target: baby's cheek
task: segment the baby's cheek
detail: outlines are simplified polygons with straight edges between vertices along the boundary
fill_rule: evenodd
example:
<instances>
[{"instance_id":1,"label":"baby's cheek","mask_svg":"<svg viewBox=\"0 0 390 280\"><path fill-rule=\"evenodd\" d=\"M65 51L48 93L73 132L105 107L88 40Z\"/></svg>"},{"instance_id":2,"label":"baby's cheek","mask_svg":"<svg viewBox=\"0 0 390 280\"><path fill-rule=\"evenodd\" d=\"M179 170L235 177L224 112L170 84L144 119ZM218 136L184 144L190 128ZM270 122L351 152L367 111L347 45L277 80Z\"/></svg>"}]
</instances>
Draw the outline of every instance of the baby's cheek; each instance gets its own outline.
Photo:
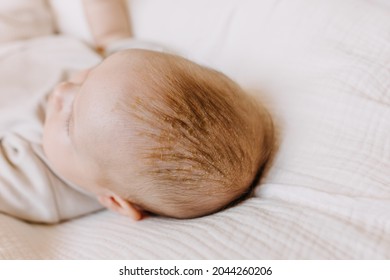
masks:
<instances>
[{"instance_id":1,"label":"baby's cheek","mask_svg":"<svg viewBox=\"0 0 390 280\"><path fill-rule=\"evenodd\" d=\"M46 120L43 131L42 143L45 154L49 161L54 167L60 171L63 169L63 162L70 153L68 144L66 138L65 134L61 128L60 123L54 118Z\"/></svg>"},{"instance_id":2,"label":"baby's cheek","mask_svg":"<svg viewBox=\"0 0 390 280\"><path fill-rule=\"evenodd\" d=\"M55 103L53 94L50 94L47 101L45 113L45 122L47 122L52 116L55 111L56 105Z\"/></svg>"},{"instance_id":3,"label":"baby's cheek","mask_svg":"<svg viewBox=\"0 0 390 280\"><path fill-rule=\"evenodd\" d=\"M50 119L47 119L44 125L42 141L42 144L45 155L50 159L51 157L52 152L53 148L53 143L55 143L55 139L53 139L53 136L54 134L51 128L50 123L51 125Z\"/></svg>"},{"instance_id":4,"label":"baby's cheek","mask_svg":"<svg viewBox=\"0 0 390 280\"><path fill-rule=\"evenodd\" d=\"M63 136L65 130L66 133L65 125L66 123L64 120L64 114L62 114L54 107L59 106L54 102L50 102L49 104L48 102L46 109L46 113L43 125L43 138L48 146L59 142L58 138Z\"/></svg>"}]
</instances>

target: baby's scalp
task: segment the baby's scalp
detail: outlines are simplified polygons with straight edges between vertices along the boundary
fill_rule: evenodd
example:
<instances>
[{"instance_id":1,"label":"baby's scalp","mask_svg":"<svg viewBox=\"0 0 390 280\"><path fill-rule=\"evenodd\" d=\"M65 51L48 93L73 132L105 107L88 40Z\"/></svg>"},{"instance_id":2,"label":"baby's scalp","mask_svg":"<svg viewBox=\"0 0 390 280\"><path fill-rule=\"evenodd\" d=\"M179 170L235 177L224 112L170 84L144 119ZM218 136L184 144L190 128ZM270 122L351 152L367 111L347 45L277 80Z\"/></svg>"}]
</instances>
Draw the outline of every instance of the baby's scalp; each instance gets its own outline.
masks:
<instances>
[{"instance_id":1,"label":"baby's scalp","mask_svg":"<svg viewBox=\"0 0 390 280\"><path fill-rule=\"evenodd\" d=\"M121 195L145 210L161 215L179 218L191 218L206 215L219 210L249 192L254 179L269 158L273 143L273 130L272 121L268 112L249 96L235 83L220 72L204 67L178 56L143 50L129 50L118 53L124 63L131 62L132 72L132 94L123 92L118 103L118 113L121 117L121 126L126 128L122 130L121 139L117 139L121 145L127 145L131 155L125 153L121 161L126 167L126 162L137 161L136 172L126 172L126 168L120 168L121 172L115 174L115 189Z\"/></svg>"}]
</instances>

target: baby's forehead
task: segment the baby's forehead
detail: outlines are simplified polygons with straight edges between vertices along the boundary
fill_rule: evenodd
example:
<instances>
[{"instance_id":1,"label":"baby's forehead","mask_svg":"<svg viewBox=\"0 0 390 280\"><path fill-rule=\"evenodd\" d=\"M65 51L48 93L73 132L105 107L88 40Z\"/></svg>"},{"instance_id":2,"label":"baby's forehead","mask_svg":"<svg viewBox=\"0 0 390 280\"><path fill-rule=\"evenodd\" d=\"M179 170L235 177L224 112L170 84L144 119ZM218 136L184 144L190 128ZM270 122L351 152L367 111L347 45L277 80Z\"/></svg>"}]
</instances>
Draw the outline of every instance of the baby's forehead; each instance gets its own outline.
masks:
<instances>
[{"instance_id":1,"label":"baby's forehead","mask_svg":"<svg viewBox=\"0 0 390 280\"><path fill-rule=\"evenodd\" d=\"M96 69L97 74L104 76L104 81L110 79L118 83L131 81L131 79L144 79L153 72L153 75L158 75L158 72L152 70L158 66L165 65L168 60L164 54L140 49L132 49L130 50L124 50L116 53L106 58ZM103 77L97 77L98 79L102 79Z\"/></svg>"},{"instance_id":2,"label":"baby's forehead","mask_svg":"<svg viewBox=\"0 0 390 280\"><path fill-rule=\"evenodd\" d=\"M170 68L170 64L175 57L165 54L152 51L137 49L131 49L118 52L108 57L96 68L91 76L96 84L107 84L103 87L114 90L115 88L122 89L120 92L123 94L136 88L141 91L145 90L148 91L149 86L153 80L157 80L162 81L164 76L164 71Z\"/></svg>"},{"instance_id":3,"label":"baby's forehead","mask_svg":"<svg viewBox=\"0 0 390 280\"><path fill-rule=\"evenodd\" d=\"M128 71L134 68L134 66L141 64L141 55L138 51L130 50L126 50L114 54L106 58L99 66L99 70L105 70L111 67L113 71L117 73L121 71L126 70Z\"/></svg>"},{"instance_id":4,"label":"baby's forehead","mask_svg":"<svg viewBox=\"0 0 390 280\"><path fill-rule=\"evenodd\" d=\"M142 49L129 49L127 50L122 50L113 54L105 59L106 60L115 63L125 64L129 66L140 64L154 58L155 62L157 58L160 57L166 56L165 54L153 51L146 50Z\"/></svg>"},{"instance_id":5,"label":"baby's forehead","mask_svg":"<svg viewBox=\"0 0 390 280\"><path fill-rule=\"evenodd\" d=\"M88 91L96 92L95 96L100 94L102 99L110 99L106 101L111 104L120 101L133 101L137 99L146 100L155 99L167 86L177 79L176 75L178 71L182 73L185 68L178 70L177 65L186 65L190 63L186 60L173 55L152 51L138 49L122 50L114 54L105 59L102 63L95 68L89 76L88 87Z\"/></svg>"},{"instance_id":6,"label":"baby's forehead","mask_svg":"<svg viewBox=\"0 0 390 280\"><path fill-rule=\"evenodd\" d=\"M112 97L117 92L122 92L127 89L131 88L135 81L140 78L141 72L136 70L143 64L139 52L129 51L126 51L117 53L107 58L91 71L88 77L87 85L89 90L106 91Z\"/></svg>"}]
</instances>

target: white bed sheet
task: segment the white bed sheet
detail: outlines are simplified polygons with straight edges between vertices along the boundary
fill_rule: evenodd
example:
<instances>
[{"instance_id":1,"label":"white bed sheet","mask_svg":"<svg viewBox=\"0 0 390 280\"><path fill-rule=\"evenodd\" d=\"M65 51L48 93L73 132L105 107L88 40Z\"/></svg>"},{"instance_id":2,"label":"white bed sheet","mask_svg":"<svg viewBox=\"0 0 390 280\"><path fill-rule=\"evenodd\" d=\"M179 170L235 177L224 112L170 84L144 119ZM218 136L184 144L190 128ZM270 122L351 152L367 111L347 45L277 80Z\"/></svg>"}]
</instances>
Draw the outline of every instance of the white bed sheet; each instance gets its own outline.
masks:
<instances>
[{"instance_id":1,"label":"white bed sheet","mask_svg":"<svg viewBox=\"0 0 390 280\"><path fill-rule=\"evenodd\" d=\"M132 222L123 217L104 211L57 225L48 226L29 224L0 214L0 258L5 259L220 259L390 259L390 5L385 1L344 0L312 1L308 0L280 1L224 1L213 4L209 1L174 1L141 0L133 2L133 17L135 32L138 37L165 45L195 60L224 71L252 92L264 98L274 115L278 130L279 148L271 167L254 197L235 207L213 215L193 220L177 220L158 217L150 217L140 222ZM0 46L0 54L6 49L34 56L49 53L52 57L60 57L61 64L52 59L51 68L79 69L93 62L91 51L76 39L69 37L48 37ZM28 77L34 73L36 82L45 65L27 64L21 71ZM1 68L0 78L11 74L12 70ZM0 83L0 95L5 93L6 82ZM8 58L1 56L0 63Z\"/></svg>"}]
</instances>

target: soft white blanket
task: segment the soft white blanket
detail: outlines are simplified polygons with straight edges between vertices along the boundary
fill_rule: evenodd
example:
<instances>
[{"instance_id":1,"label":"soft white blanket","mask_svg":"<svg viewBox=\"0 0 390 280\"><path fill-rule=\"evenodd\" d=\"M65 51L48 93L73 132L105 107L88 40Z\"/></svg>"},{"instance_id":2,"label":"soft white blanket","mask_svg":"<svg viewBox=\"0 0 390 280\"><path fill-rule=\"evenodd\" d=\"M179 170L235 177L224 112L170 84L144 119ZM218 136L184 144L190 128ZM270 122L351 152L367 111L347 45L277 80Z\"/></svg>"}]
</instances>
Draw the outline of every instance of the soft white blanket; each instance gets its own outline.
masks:
<instances>
[{"instance_id":1,"label":"soft white blanket","mask_svg":"<svg viewBox=\"0 0 390 280\"><path fill-rule=\"evenodd\" d=\"M57 225L49 226L29 224L0 214L0 258L87 259L207 259L212 258L235 259L390 259L390 5L385 1L344 0L312 1L307 0L265 1L222 1L225 5L206 7L210 1L164 1L134 1L134 19L137 36L164 44L195 60L224 71L253 93L264 99L273 113L278 128L279 148L270 169L256 191L256 196L238 206L210 216L191 220L176 220L158 217L150 217L140 222L132 222L123 217L104 211ZM76 39L49 37L0 46L0 53L4 54L5 49L14 53L30 51L31 56L49 54L50 59L40 69L47 66L78 69L94 61L92 52ZM47 82L41 71L34 65L28 63L17 69L1 69L0 77L24 74L34 83ZM57 57L68 57L65 64L56 64ZM7 91L2 81L0 85L0 95ZM21 89L29 90L31 84L20 84Z\"/></svg>"}]
</instances>

